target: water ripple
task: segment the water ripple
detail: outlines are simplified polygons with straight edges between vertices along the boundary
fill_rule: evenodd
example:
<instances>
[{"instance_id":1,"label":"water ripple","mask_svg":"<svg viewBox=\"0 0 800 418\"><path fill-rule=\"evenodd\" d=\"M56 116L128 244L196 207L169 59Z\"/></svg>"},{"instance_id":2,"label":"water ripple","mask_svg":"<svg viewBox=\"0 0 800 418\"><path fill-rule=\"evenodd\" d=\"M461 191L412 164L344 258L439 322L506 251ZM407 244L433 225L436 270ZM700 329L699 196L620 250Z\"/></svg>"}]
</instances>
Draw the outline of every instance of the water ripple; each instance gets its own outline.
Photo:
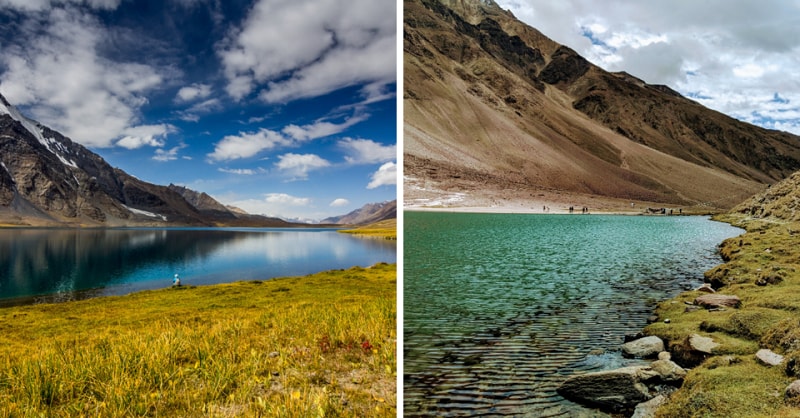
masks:
<instances>
[{"instance_id":1,"label":"water ripple","mask_svg":"<svg viewBox=\"0 0 800 418\"><path fill-rule=\"evenodd\" d=\"M702 272L720 262L715 248L723 239L741 233L738 229L702 218L676 217L555 216L407 213L405 219L404 304L404 410L406 416L529 416L544 417L603 416L562 399L555 390L564 379L575 372L607 369L629 364L617 351L626 333L636 332L644 325L656 302L702 282Z\"/></svg>"}]
</instances>

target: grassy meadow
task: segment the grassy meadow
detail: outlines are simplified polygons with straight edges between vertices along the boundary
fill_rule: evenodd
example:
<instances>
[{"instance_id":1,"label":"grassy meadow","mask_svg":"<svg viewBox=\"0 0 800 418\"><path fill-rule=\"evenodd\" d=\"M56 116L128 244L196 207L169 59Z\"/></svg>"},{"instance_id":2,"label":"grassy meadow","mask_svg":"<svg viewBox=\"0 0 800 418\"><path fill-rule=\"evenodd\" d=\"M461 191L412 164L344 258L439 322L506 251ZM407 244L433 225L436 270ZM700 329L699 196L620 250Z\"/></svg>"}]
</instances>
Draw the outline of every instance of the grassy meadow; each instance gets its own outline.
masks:
<instances>
[{"instance_id":1,"label":"grassy meadow","mask_svg":"<svg viewBox=\"0 0 800 418\"><path fill-rule=\"evenodd\" d=\"M657 310L659 321L646 327L646 334L657 335L670 342L670 351L681 350L681 341L691 334L710 337L719 344L712 355L690 371L682 386L658 412L657 417L797 417L800 413L796 400L784 399L784 389L800 375L800 269L800 223L775 220L752 220L739 215L726 215L721 219L746 229L746 234L725 241L720 248L726 262L705 273L706 279L719 287L718 293L740 296L741 307L714 311L693 308L690 303L702 293L695 291L684 293L672 300L661 303ZM787 357L782 366L770 367L757 363L754 354L761 348L767 348Z\"/></svg>"},{"instance_id":2,"label":"grassy meadow","mask_svg":"<svg viewBox=\"0 0 800 418\"><path fill-rule=\"evenodd\" d=\"M350 234L357 236L371 238L381 238L391 240L397 240L397 222L396 218L393 218L353 229L341 230L338 232Z\"/></svg>"},{"instance_id":3,"label":"grassy meadow","mask_svg":"<svg viewBox=\"0 0 800 418\"><path fill-rule=\"evenodd\" d=\"M198 287L188 286L56 304L45 304L0 309L0 417L147 416L238 417L245 416L312 417L334 416L353 417L376 416L395 417L397 409L396 388L396 264L379 264L373 267L331 271L305 276Z\"/></svg>"}]
</instances>

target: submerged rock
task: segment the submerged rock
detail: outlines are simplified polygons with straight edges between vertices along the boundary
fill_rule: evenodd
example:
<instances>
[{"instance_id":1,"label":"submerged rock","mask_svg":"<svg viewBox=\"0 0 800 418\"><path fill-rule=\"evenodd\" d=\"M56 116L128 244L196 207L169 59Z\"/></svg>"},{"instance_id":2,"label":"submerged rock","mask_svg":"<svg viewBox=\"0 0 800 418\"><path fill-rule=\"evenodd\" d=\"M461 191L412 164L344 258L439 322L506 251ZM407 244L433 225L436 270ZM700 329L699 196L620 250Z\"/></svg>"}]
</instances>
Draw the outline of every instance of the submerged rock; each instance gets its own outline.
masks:
<instances>
[{"instance_id":1,"label":"submerged rock","mask_svg":"<svg viewBox=\"0 0 800 418\"><path fill-rule=\"evenodd\" d=\"M664 350L664 342L658 336L650 336L641 338L626 343L622 345L622 350L624 357L645 358L654 357Z\"/></svg>"},{"instance_id":2,"label":"submerged rock","mask_svg":"<svg viewBox=\"0 0 800 418\"><path fill-rule=\"evenodd\" d=\"M573 376L560 385L557 390L560 395L567 399L586 405L610 411L617 411L630 410L636 405L651 399L650 390L644 383L658 375L648 366L631 366L613 370L596 372Z\"/></svg>"}]
</instances>

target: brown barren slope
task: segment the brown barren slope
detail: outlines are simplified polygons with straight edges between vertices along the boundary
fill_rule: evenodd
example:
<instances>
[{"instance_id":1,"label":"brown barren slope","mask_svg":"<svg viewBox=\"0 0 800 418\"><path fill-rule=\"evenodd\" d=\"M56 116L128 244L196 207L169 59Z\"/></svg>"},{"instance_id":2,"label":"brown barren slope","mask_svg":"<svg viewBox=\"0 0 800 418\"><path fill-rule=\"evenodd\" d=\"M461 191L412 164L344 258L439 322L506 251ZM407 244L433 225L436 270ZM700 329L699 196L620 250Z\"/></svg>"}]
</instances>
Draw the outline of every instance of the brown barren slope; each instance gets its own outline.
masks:
<instances>
[{"instance_id":1,"label":"brown barren slope","mask_svg":"<svg viewBox=\"0 0 800 418\"><path fill-rule=\"evenodd\" d=\"M404 5L404 141L405 205L411 207L497 206L541 209L543 205L586 205L595 209L620 210L634 202L644 205L695 207L704 210L727 209L800 167L800 137L755 127L711 111L663 86L651 86L625 73L610 74L520 22L490 0L405 0Z\"/></svg>"}]
</instances>

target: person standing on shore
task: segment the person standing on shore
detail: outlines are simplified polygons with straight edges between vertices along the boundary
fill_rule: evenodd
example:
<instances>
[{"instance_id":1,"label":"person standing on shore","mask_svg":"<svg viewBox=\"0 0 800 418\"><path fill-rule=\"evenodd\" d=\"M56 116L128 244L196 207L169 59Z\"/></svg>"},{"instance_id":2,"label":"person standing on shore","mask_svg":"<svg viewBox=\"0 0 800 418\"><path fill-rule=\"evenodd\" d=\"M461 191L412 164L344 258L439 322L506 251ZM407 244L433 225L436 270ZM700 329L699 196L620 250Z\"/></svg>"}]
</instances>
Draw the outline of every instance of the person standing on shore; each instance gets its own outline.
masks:
<instances>
[{"instance_id":1,"label":"person standing on shore","mask_svg":"<svg viewBox=\"0 0 800 418\"><path fill-rule=\"evenodd\" d=\"M180 279L178 274L175 274L173 280L173 286L181 286L181 284Z\"/></svg>"}]
</instances>

